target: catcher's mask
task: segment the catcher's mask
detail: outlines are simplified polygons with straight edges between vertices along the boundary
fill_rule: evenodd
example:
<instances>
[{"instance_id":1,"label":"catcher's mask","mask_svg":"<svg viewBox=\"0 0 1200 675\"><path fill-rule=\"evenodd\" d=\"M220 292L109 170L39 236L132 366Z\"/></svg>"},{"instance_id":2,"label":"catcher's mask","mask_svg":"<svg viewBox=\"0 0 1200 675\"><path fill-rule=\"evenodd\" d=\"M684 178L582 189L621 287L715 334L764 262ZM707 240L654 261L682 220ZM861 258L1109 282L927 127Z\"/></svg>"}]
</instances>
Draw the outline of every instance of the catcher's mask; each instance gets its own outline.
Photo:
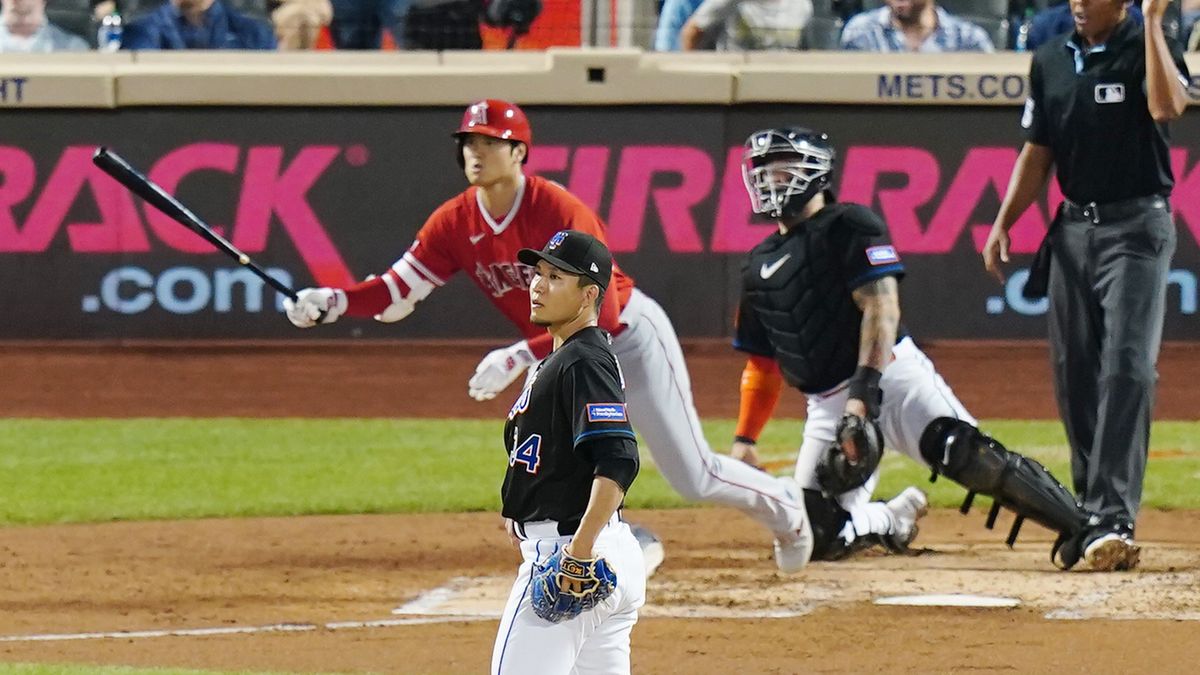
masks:
<instances>
[{"instance_id":1,"label":"catcher's mask","mask_svg":"<svg viewBox=\"0 0 1200 675\"><path fill-rule=\"evenodd\" d=\"M759 131L752 134L745 143L742 165L743 178L755 213L768 215L775 219L789 218L798 215L812 198L829 187L832 177L835 152L826 135L798 127L786 127Z\"/></svg>"}]
</instances>

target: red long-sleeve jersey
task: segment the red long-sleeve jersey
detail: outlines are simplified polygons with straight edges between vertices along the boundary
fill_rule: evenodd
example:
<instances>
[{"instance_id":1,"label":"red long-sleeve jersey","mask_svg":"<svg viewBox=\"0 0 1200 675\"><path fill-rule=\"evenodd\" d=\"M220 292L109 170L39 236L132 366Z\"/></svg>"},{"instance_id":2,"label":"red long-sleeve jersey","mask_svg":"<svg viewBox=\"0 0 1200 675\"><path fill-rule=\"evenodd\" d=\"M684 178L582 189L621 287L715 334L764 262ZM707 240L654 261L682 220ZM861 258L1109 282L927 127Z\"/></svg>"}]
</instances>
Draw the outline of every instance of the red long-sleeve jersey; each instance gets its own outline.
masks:
<instances>
[{"instance_id":1,"label":"red long-sleeve jersey","mask_svg":"<svg viewBox=\"0 0 1200 675\"><path fill-rule=\"evenodd\" d=\"M484 209L478 189L473 186L436 209L423 226L408 250L382 276L347 289L347 315L369 317L390 310L394 318L406 316L418 302L460 270L465 270L475 283L526 338L535 357L542 358L552 350L552 339L544 328L531 324L528 290L534 269L517 261L517 252L522 248L541 249L554 233L564 229L575 229L591 234L607 244L604 226L596 214L561 185L539 176L527 176L519 187L514 207L499 223ZM598 320L599 326L614 334L620 331L619 314L628 302L635 282L614 263L613 272Z\"/></svg>"}]
</instances>

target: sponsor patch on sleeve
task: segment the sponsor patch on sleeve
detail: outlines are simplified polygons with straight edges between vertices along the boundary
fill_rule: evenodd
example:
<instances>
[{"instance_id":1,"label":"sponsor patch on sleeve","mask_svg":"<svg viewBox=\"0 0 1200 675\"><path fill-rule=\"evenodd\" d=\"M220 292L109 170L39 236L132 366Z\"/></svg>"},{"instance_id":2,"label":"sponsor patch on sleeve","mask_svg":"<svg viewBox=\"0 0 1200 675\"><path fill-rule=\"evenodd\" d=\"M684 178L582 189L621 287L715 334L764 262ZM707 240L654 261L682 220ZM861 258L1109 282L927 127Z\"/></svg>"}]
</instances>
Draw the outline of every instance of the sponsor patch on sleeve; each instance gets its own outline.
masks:
<instances>
[{"instance_id":1,"label":"sponsor patch on sleeve","mask_svg":"<svg viewBox=\"0 0 1200 675\"><path fill-rule=\"evenodd\" d=\"M594 403L586 405L588 418L588 422L627 422L625 404L619 403Z\"/></svg>"},{"instance_id":2,"label":"sponsor patch on sleeve","mask_svg":"<svg viewBox=\"0 0 1200 675\"><path fill-rule=\"evenodd\" d=\"M899 262L899 257L893 245L883 245L881 246L873 246L866 249L867 258L871 265L875 266Z\"/></svg>"}]
</instances>

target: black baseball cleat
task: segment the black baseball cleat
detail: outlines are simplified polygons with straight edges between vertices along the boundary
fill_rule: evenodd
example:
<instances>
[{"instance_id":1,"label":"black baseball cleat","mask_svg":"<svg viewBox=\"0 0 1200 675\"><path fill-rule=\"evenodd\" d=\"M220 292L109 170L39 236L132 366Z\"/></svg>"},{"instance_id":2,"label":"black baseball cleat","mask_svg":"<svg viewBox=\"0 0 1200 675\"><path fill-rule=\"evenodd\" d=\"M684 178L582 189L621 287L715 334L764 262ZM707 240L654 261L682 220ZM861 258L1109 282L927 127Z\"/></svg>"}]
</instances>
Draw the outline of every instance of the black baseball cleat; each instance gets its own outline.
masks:
<instances>
[{"instance_id":1,"label":"black baseball cleat","mask_svg":"<svg viewBox=\"0 0 1200 675\"><path fill-rule=\"evenodd\" d=\"M646 579L651 578L664 559L666 553L659 537L646 527L630 523L629 528L642 549L645 565Z\"/></svg>"},{"instance_id":2,"label":"black baseball cleat","mask_svg":"<svg viewBox=\"0 0 1200 675\"><path fill-rule=\"evenodd\" d=\"M1120 523L1102 529L1099 533L1094 534L1084 547L1084 559L1094 571L1125 571L1134 569L1140 560L1140 547L1134 542L1132 525Z\"/></svg>"}]
</instances>

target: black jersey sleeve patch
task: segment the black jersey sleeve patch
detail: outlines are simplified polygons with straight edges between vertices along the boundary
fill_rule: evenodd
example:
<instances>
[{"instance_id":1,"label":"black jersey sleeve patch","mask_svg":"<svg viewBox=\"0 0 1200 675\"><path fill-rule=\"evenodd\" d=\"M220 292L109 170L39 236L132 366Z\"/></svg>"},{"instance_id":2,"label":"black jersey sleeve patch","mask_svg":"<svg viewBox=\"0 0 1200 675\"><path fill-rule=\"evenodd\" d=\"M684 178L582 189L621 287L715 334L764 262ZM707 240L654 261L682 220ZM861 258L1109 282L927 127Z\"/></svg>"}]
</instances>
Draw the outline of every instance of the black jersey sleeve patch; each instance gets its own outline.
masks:
<instances>
[{"instance_id":1,"label":"black jersey sleeve patch","mask_svg":"<svg viewBox=\"0 0 1200 675\"><path fill-rule=\"evenodd\" d=\"M1050 125L1047 119L1042 71L1038 57L1036 54L1031 63L1029 76L1030 92L1025 102L1020 121L1021 126L1025 133L1028 142L1038 145L1047 146L1051 145L1050 134Z\"/></svg>"},{"instance_id":2,"label":"black jersey sleeve patch","mask_svg":"<svg viewBox=\"0 0 1200 675\"><path fill-rule=\"evenodd\" d=\"M844 237L843 261L848 287L853 290L885 276L902 277L905 269L896 248L892 243L885 224L872 210L856 205L857 207L845 210L844 217L849 226L843 231L849 235Z\"/></svg>"},{"instance_id":3,"label":"black jersey sleeve patch","mask_svg":"<svg viewBox=\"0 0 1200 675\"><path fill-rule=\"evenodd\" d=\"M588 422L627 422L626 408L624 403L588 403L586 406Z\"/></svg>"},{"instance_id":4,"label":"black jersey sleeve patch","mask_svg":"<svg viewBox=\"0 0 1200 675\"><path fill-rule=\"evenodd\" d=\"M562 376L563 399L569 407L569 415L571 419L573 444L576 448L585 441L607 436L636 437L629 423L624 393L615 359L610 355L593 355L579 360L569 366Z\"/></svg>"}]
</instances>

